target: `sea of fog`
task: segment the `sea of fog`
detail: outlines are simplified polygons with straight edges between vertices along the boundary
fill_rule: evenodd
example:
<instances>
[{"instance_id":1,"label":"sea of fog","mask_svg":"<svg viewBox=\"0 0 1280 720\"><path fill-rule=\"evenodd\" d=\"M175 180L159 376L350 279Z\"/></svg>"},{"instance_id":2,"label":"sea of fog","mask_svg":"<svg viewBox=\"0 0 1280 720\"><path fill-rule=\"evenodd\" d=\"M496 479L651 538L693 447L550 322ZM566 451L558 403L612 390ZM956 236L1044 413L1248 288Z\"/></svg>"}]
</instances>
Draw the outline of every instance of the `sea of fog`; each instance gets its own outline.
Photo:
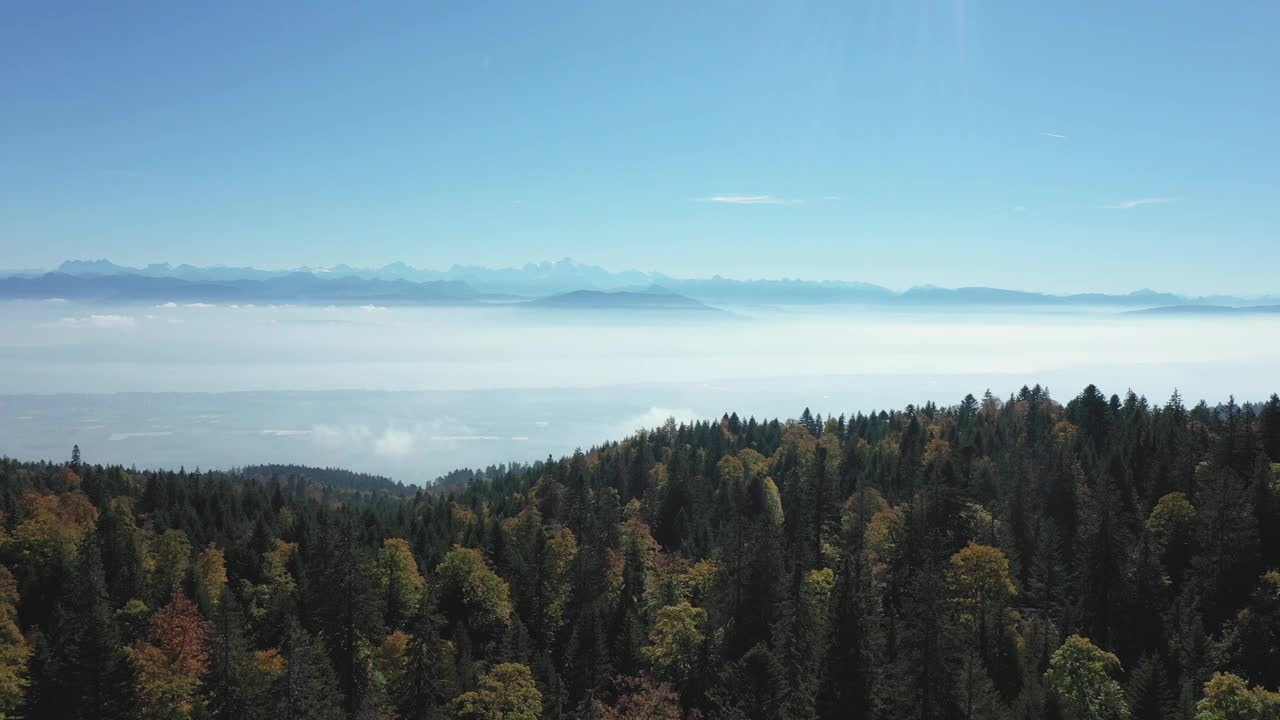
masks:
<instances>
[{"instance_id":1,"label":"sea of fog","mask_svg":"<svg viewBox=\"0 0 1280 720\"><path fill-rule=\"evenodd\" d=\"M466 308L156 305L104 306L45 301L0 303L0 456L63 459L76 443L89 461L145 466L227 467L268 462L336 465L421 483L455 467L540 459L612 439L665 420L716 417L727 411L760 417L795 417L806 407L824 414L897 407L932 400L946 405L988 389L1004 397L1024 384L1042 383L1064 402L1091 381L1108 393L1133 390L1161 402L1176 388L1189 400L1259 400L1280 389L1280 316L1174 317L1098 311L891 311L858 307L732 308L724 312L540 312L510 307Z\"/></svg>"}]
</instances>

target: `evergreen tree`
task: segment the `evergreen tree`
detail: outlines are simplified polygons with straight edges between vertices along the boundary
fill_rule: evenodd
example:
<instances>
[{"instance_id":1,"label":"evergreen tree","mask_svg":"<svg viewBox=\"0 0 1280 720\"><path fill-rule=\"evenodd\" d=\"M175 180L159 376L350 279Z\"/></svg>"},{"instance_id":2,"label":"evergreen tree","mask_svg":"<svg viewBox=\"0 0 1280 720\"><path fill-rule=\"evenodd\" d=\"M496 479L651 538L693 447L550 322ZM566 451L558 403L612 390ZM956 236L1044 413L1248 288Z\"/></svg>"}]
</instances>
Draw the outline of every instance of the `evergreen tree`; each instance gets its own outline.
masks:
<instances>
[{"instance_id":1,"label":"evergreen tree","mask_svg":"<svg viewBox=\"0 0 1280 720\"><path fill-rule=\"evenodd\" d=\"M222 720L248 720L264 717L266 697L270 684L270 675L257 664L254 652L245 631L243 614L239 601L230 591L224 590L209 624L209 661L204 683L207 695L207 705L212 717Z\"/></svg>"},{"instance_id":2,"label":"evergreen tree","mask_svg":"<svg viewBox=\"0 0 1280 720\"><path fill-rule=\"evenodd\" d=\"M133 672L125 653L112 610L102 563L101 539L91 535L80 547L73 576L54 609L47 637L37 645L37 651L32 663L32 676L37 679L29 696L31 717L65 718L71 720L131 718L135 704Z\"/></svg>"},{"instance_id":3,"label":"evergreen tree","mask_svg":"<svg viewBox=\"0 0 1280 720\"><path fill-rule=\"evenodd\" d=\"M410 491L385 480L310 468L258 468L226 474L0 460L0 715L37 720L72 718L466 717L629 718L927 718L1222 717L1267 711L1278 685L1280 476L1269 448L1277 402L1186 406L1178 393L1158 407L1132 392L1109 396L1091 386L1063 407L1042 386L1027 386L1002 401L991 393L961 402L785 422L735 416L665 425L558 460L458 471L437 487Z\"/></svg>"},{"instance_id":4,"label":"evergreen tree","mask_svg":"<svg viewBox=\"0 0 1280 720\"><path fill-rule=\"evenodd\" d=\"M283 651L286 666L273 683L270 693L270 701L274 717L284 720L339 720L343 718L342 699L332 667L320 641L301 628L295 627L286 633Z\"/></svg>"},{"instance_id":5,"label":"evergreen tree","mask_svg":"<svg viewBox=\"0 0 1280 720\"><path fill-rule=\"evenodd\" d=\"M457 684L454 675L454 664L450 644L440 638L441 621L431 612L430 607L424 607L413 625L413 633L405 654L405 668L400 680L392 690L396 706L402 717L427 719L446 717L450 701L456 696Z\"/></svg>"},{"instance_id":6,"label":"evergreen tree","mask_svg":"<svg viewBox=\"0 0 1280 720\"><path fill-rule=\"evenodd\" d=\"M1261 413L1261 432L1264 449L1267 455L1272 462L1280 463L1280 394L1273 393L1265 404Z\"/></svg>"},{"instance_id":7,"label":"evergreen tree","mask_svg":"<svg viewBox=\"0 0 1280 720\"><path fill-rule=\"evenodd\" d=\"M351 518L345 514L339 521L333 553L324 573L323 588L317 612L334 664L339 689L348 713L352 713L362 704L369 680L366 663L361 656L361 649L367 638L379 635L382 625L381 593L379 593L372 560L359 546Z\"/></svg>"}]
</instances>

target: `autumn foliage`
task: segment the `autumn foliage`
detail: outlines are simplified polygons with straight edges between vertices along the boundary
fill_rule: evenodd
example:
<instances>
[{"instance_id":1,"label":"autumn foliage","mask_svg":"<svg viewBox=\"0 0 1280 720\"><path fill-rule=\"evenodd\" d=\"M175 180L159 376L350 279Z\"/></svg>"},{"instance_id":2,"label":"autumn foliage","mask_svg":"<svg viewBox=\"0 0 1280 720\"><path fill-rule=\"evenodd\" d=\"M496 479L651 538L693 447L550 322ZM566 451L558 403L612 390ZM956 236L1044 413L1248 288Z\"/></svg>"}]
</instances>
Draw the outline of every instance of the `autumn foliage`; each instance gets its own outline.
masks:
<instances>
[{"instance_id":1,"label":"autumn foliage","mask_svg":"<svg viewBox=\"0 0 1280 720\"><path fill-rule=\"evenodd\" d=\"M136 643L128 649L137 670L139 695L148 717L180 720L191 717L201 680L207 668L208 652L206 647L207 637L205 623L195 605L179 592L175 592L169 602L155 613L147 638Z\"/></svg>"},{"instance_id":2,"label":"autumn foliage","mask_svg":"<svg viewBox=\"0 0 1280 720\"><path fill-rule=\"evenodd\" d=\"M1043 389L839 417L803 413L791 421L726 416L705 422L667 424L557 459L461 472L468 479L419 490L342 472L294 467L240 473L172 471L0 460L0 720L534 720L836 720L1033 720L1275 720L1280 702L1280 396L1263 403L1185 406L1178 395L1159 405L1133 394L1108 397L1092 385L1062 404Z\"/></svg>"}]
</instances>

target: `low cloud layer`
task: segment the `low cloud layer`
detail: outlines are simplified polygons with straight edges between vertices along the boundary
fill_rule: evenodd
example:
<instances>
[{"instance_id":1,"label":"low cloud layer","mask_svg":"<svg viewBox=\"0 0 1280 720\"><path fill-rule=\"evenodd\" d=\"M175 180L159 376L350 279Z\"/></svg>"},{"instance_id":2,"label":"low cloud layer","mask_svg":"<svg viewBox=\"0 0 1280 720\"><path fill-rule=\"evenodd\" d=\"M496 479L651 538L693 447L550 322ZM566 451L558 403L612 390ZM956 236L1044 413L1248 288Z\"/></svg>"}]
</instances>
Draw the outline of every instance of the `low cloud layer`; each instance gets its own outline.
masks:
<instances>
[{"instance_id":1,"label":"low cloud layer","mask_svg":"<svg viewBox=\"0 0 1280 720\"><path fill-rule=\"evenodd\" d=\"M91 314L83 317L65 317L58 321L57 325L64 327L75 328L118 329L131 329L137 327L138 323L137 319L131 315L113 314Z\"/></svg>"}]
</instances>

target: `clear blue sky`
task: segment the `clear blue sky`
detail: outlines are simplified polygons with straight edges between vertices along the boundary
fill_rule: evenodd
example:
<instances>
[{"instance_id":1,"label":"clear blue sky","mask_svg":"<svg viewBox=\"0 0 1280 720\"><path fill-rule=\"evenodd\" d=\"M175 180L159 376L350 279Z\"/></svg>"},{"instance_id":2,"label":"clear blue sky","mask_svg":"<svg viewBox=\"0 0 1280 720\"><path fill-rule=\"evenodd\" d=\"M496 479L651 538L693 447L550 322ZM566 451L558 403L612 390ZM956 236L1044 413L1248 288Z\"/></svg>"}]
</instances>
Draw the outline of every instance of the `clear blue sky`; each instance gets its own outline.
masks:
<instances>
[{"instance_id":1,"label":"clear blue sky","mask_svg":"<svg viewBox=\"0 0 1280 720\"><path fill-rule=\"evenodd\" d=\"M0 9L0 267L47 267L67 258L286 266L406 262L431 268L461 263L507 265L566 256L612 268L654 269L676 274L859 279L893 286L982 284L1052 290L1280 291L1280 3L856 1L778 3L596 0L580 3L72 2L16 0Z\"/></svg>"}]
</instances>

